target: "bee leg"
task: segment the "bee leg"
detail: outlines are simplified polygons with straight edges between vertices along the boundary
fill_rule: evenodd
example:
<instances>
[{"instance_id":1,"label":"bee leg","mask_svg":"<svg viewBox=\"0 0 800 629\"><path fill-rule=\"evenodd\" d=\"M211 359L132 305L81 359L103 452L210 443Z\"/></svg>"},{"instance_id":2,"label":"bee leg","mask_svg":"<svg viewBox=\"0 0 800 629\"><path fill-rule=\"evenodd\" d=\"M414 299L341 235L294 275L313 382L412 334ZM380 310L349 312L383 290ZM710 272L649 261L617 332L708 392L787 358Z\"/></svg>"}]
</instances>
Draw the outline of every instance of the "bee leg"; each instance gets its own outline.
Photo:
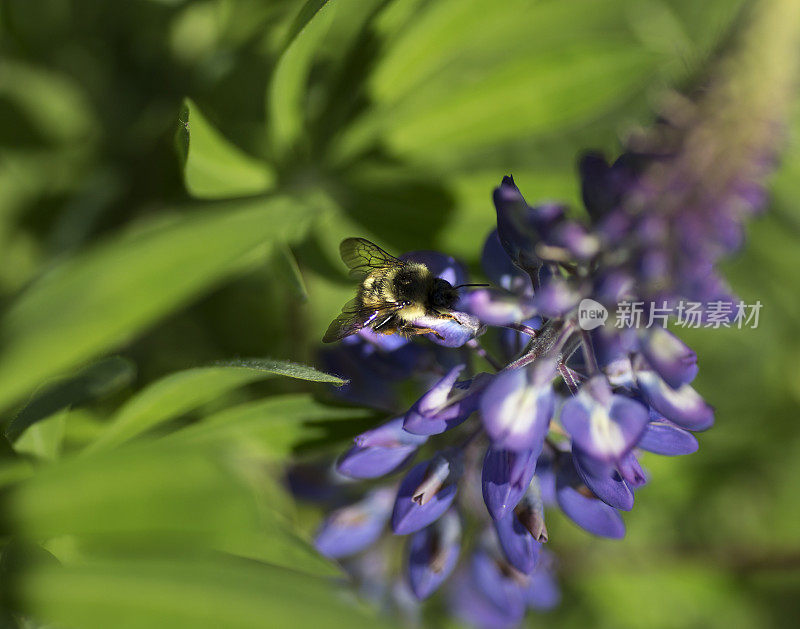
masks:
<instances>
[{"instance_id":1,"label":"bee leg","mask_svg":"<svg viewBox=\"0 0 800 629\"><path fill-rule=\"evenodd\" d=\"M407 325L400 329L402 332L410 336L415 335L431 333L441 340L444 340L444 337L437 331L431 328L412 325Z\"/></svg>"}]
</instances>

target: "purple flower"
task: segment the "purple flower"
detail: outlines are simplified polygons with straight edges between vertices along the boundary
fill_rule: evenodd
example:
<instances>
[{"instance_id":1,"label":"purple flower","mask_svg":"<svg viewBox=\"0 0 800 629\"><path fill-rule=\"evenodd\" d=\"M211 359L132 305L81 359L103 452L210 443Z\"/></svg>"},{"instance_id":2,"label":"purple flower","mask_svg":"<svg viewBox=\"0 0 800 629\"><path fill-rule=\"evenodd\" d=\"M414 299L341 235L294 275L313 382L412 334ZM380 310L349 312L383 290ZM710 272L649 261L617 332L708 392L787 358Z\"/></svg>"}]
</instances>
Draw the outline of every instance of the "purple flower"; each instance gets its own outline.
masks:
<instances>
[{"instance_id":1,"label":"purple flower","mask_svg":"<svg viewBox=\"0 0 800 629\"><path fill-rule=\"evenodd\" d=\"M322 524L315 537L315 546L323 554L332 558L345 557L359 552L370 546L382 533L391 512L393 496L391 490L379 489L372 492L359 502L332 512Z\"/></svg>"},{"instance_id":2,"label":"purple flower","mask_svg":"<svg viewBox=\"0 0 800 629\"><path fill-rule=\"evenodd\" d=\"M463 471L462 461L458 452L439 453L432 459L414 466L408 473L401 483L394 506L391 521L394 532L399 535L405 535L419 530L429 525L442 515L451 505L456 495L457 483Z\"/></svg>"},{"instance_id":3,"label":"purple flower","mask_svg":"<svg viewBox=\"0 0 800 629\"><path fill-rule=\"evenodd\" d=\"M331 370L351 380L336 393L386 412L383 424L358 436L355 445L339 461L340 472L355 478L373 478L398 471L433 434L439 453L406 471L397 491L382 487L358 503L334 512L324 522L315 540L322 553L341 558L367 549L383 532L389 516L394 534L408 534L407 577L402 586L388 576L393 562L384 543L359 557L355 565L374 552L384 558L374 589L397 592L404 607L418 613L417 600L431 596L452 573L449 602L453 614L477 627L513 628L522 621L527 608L548 609L559 603L554 561L540 546L549 540L546 519L558 508L582 529L608 539L626 535L621 512L633 509L635 491L650 480L639 459L642 450L665 455L689 454L699 447L694 432L714 424L714 410L691 385L698 373L698 356L668 329L670 321L656 316L681 302L731 300L733 296L715 267L720 258L742 245L744 222L764 201L763 179L773 161L775 111L785 108L789 74L770 59L787 58L797 43L788 36L798 21L761 18L762 38L743 38L751 58L734 57L696 101L673 99L681 110L666 109L656 132L632 135L626 152L610 165L597 153L584 154L579 165L587 221L571 219L575 214L556 203L529 205L510 176L503 178L493 195L498 224L482 245L482 270L492 285L463 293L450 317L422 317L415 322L436 332L417 338L384 337L366 329L324 356ZM402 257L423 262L437 275L455 285L467 282L465 269L452 258L435 252L413 252ZM628 327L620 315L603 326L597 316L586 320L594 301L613 312L622 301L644 305L639 323ZM731 73L759 71L731 100ZM485 522L487 510L493 526L461 534L462 514L464 526ZM305 494L333 501L342 489L321 493L316 487ZM784 3L758 4L757 11L777 11ZM770 56L764 52L781 42L786 55ZM475 357L495 373L476 373ZM459 553L471 558L457 568ZM486 512L477 494L479 481Z\"/></svg>"},{"instance_id":4,"label":"purple flower","mask_svg":"<svg viewBox=\"0 0 800 629\"><path fill-rule=\"evenodd\" d=\"M570 459L565 459L559 468L557 475L557 502L566 515L582 528L598 536L619 539L625 536L625 527L619 512L595 496L588 490L579 477Z\"/></svg>"},{"instance_id":5,"label":"purple flower","mask_svg":"<svg viewBox=\"0 0 800 629\"><path fill-rule=\"evenodd\" d=\"M542 286L533 299L533 303L537 312L545 317L560 317L576 307L583 297L585 290L574 282L558 276L552 276L542 282Z\"/></svg>"},{"instance_id":6,"label":"purple flower","mask_svg":"<svg viewBox=\"0 0 800 629\"><path fill-rule=\"evenodd\" d=\"M484 244L481 260L483 270L488 279L497 286L520 297L531 297L534 293L530 275L514 264L500 241L497 228L489 234Z\"/></svg>"},{"instance_id":7,"label":"purple flower","mask_svg":"<svg viewBox=\"0 0 800 629\"><path fill-rule=\"evenodd\" d=\"M470 414L476 410L479 397L478 382L469 381L458 384L457 379L464 368L464 363L454 367L428 390L411 408L406 414L403 423L403 427L406 431L419 435L429 435L441 433L462 423Z\"/></svg>"},{"instance_id":8,"label":"purple flower","mask_svg":"<svg viewBox=\"0 0 800 629\"><path fill-rule=\"evenodd\" d=\"M463 300L466 309L484 323L497 326L524 321L537 312L537 303L533 297L523 298L505 290L489 288L490 289L478 289L469 293Z\"/></svg>"},{"instance_id":9,"label":"purple flower","mask_svg":"<svg viewBox=\"0 0 800 629\"><path fill-rule=\"evenodd\" d=\"M554 402L552 379L555 373L555 363L543 359L527 367L516 369L509 369L497 375L484 391L480 401L480 408L485 429L495 446L515 451L540 450L553 414Z\"/></svg>"},{"instance_id":10,"label":"purple flower","mask_svg":"<svg viewBox=\"0 0 800 629\"><path fill-rule=\"evenodd\" d=\"M689 384L684 384L676 389L672 388L653 371L646 368L640 364L635 367L636 384L647 402L653 409L664 417L683 428L694 431L701 431L709 428L713 425L714 417L714 411Z\"/></svg>"},{"instance_id":11,"label":"purple flower","mask_svg":"<svg viewBox=\"0 0 800 629\"><path fill-rule=\"evenodd\" d=\"M460 347L476 336L481 332L481 324L478 318L468 313L452 311L449 318L444 318L425 315L414 320L414 325L423 328L429 328L435 332L426 335L435 343L447 347Z\"/></svg>"},{"instance_id":12,"label":"purple flower","mask_svg":"<svg viewBox=\"0 0 800 629\"><path fill-rule=\"evenodd\" d=\"M598 498L602 500L608 505L619 510L629 511L633 508L634 500L634 494L613 465L601 463L585 455L580 450L573 449L573 463L580 478L589 490Z\"/></svg>"},{"instance_id":13,"label":"purple flower","mask_svg":"<svg viewBox=\"0 0 800 629\"><path fill-rule=\"evenodd\" d=\"M539 555L540 545L520 521L514 512L510 512L500 519L494 520L494 525L500 545L507 560L519 571L528 574L533 570Z\"/></svg>"},{"instance_id":14,"label":"purple flower","mask_svg":"<svg viewBox=\"0 0 800 629\"><path fill-rule=\"evenodd\" d=\"M420 600L427 598L444 582L454 569L458 560L461 542L461 523L456 511L449 510L431 525L413 534L409 543L408 574L409 583L414 594Z\"/></svg>"},{"instance_id":15,"label":"purple flower","mask_svg":"<svg viewBox=\"0 0 800 629\"><path fill-rule=\"evenodd\" d=\"M482 491L485 503L489 512L493 519L501 519L516 507L530 484L535 472L539 451L521 451L505 450L492 447L487 450L483 465L482 480Z\"/></svg>"},{"instance_id":16,"label":"purple flower","mask_svg":"<svg viewBox=\"0 0 800 629\"><path fill-rule=\"evenodd\" d=\"M642 354L649 364L669 386L675 389L694 380L698 371L696 354L682 341L662 327L655 327L648 331L641 343Z\"/></svg>"},{"instance_id":17,"label":"purple flower","mask_svg":"<svg viewBox=\"0 0 800 629\"><path fill-rule=\"evenodd\" d=\"M449 598L449 607L453 615L468 624L483 629L513 629L522 621L525 610L524 603L507 606L498 605L495 600L487 595L483 589L483 585L476 580L473 571L465 570L454 577Z\"/></svg>"},{"instance_id":18,"label":"purple flower","mask_svg":"<svg viewBox=\"0 0 800 629\"><path fill-rule=\"evenodd\" d=\"M523 575L516 573L512 567L508 566L498 557L494 556L487 550L479 549L473 555L470 567L471 572L476 582L487 597L491 599L497 606L513 611L513 616L520 615L524 610L524 588L526 581Z\"/></svg>"},{"instance_id":19,"label":"purple flower","mask_svg":"<svg viewBox=\"0 0 800 629\"><path fill-rule=\"evenodd\" d=\"M630 398L614 394L605 376L599 375L592 378L582 385L577 395L566 402L561 410L561 423L570 434L574 443L583 453L600 461L612 462L621 459L638 441L649 419L648 409L643 405Z\"/></svg>"},{"instance_id":20,"label":"purple flower","mask_svg":"<svg viewBox=\"0 0 800 629\"><path fill-rule=\"evenodd\" d=\"M667 420L656 415L656 419L651 419L646 428L637 446L642 449L658 454L669 456L691 454L697 451L699 447L697 440L691 433L673 424Z\"/></svg>"},{"instance_id":21,"label":"purple flower","mask_svg":"<svg viewBox=\"0 0 800 629\"><path fill-rule=\"evenodd\" d=\"M542 549L539 560L536 566L530 575L528 585L525 594L525 599L528 606L535 609L544 610L551 610L560 603L561 597L560 589L553 575L555 560L551 554Z\"/></svg>"},{"instance_id":22,"label":"purple flower","mask_svg":"<svg viewBox=\"0 0 800 629\"><path fill-rule=\"evenodd\" d=\"M344 475L359 479L376 478L392 472L406 463L414 454L419 446L426 442L426 437L411 434L403 430L403 418L398 417L376 428L358 435L355 439L355 445L340 458L337 465L337 470Z\"/></svg>"}]
</instances>

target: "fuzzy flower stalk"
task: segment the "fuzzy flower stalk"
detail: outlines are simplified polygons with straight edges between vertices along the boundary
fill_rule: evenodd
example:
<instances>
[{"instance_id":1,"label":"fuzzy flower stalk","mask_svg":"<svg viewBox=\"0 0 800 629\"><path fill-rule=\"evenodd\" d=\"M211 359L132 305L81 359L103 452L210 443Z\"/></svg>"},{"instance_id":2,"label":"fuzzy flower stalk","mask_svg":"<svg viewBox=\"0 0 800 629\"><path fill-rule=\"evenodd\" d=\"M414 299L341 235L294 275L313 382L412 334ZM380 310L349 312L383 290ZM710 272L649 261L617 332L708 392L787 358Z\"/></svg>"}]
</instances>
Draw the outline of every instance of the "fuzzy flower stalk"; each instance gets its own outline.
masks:
<instances>
[{"instance_id":1,"label":"fuzzy flower stalk","mask_svg":"<svg viewBox=\"0 0 800 629\"><path fill-rule=\"evenodd\" d=\"M548 609L559 603L556 556L549 551L548 513L558 508L579 527L596 536L618 539L626 535L622 513L633 509L635 493L650 481L641 461L642 454L687 455L699 449L696 433L712 427L715 413L692 384L698 372L697 355L667 327L681 302L732 304L733 296L716 270L717 261L741 247L745 221L765 207L765 180L777 159L796 66L800 26L800 2L776 0L754 4L739 38L696 97L669 96L657 126L634 136L612 165L594 151L582 156L579 165L587 221L573 220L561 204L529 205L511 176L504 177L493 195L498 224L482 245L482 268L491 286L463 295L456 309L482 325L465 330L453 323L436 339L409 339L362 330L323 355L327 368L350 380L340 395L386 413L386 421L358 435L330 472L305 475L299 466L289 475L297 494L326 503L332 508L317 532L316 545L323 554L341 561L368 596L393 602L413 616L422 600L440 594L454 616L477 627L515 627L529 609ZM453 283L467 283L466 270L453 258L432 252L410 252L403 258L424 261L434 274ZM585 321L587 305L619 313L621 304L644 304L634 321ZM712 317L705 307L700 319Z\"/></svg>"}]
</instances>

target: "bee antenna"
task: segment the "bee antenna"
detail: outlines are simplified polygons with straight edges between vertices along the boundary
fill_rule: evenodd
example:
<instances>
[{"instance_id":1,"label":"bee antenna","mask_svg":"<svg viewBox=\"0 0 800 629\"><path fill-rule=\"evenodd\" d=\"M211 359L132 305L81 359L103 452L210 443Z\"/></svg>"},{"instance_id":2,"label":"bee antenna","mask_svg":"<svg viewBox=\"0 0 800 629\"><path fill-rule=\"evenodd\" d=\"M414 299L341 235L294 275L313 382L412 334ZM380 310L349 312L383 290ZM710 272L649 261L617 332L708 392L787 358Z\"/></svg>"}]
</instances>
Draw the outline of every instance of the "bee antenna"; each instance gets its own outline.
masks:
<instances>
[{"instance_id":1,"label":"bee antenna","mask_svg":"<svg viewBox=\"0 0 800 629\"><path fill-rule=\"evenodd\" d=\"M456 289L458 289L464 287L489 287L490 285L491 284L487 284L479 283L471 284L467 283L469 284L461 284L454 287Z\"/></svg>"}]
</instances>

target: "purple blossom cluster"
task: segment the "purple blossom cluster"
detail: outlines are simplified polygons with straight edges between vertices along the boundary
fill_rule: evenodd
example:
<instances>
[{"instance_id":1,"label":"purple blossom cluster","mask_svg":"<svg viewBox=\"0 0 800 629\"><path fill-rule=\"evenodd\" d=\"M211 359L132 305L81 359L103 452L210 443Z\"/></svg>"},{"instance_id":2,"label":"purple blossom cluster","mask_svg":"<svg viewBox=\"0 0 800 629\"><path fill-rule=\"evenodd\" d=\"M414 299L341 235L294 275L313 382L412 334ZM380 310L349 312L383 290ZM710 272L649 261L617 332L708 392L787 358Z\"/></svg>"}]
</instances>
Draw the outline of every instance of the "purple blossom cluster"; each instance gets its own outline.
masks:
<instances>
[{"instance_id":1,"label":"purple blossom cluster","mask_svg":"<svg viewBox=\"0 0 800 629\"><path fill-rule=\"evenodd\" d=\"M498 224L485 241L482 256L483 271L491 286L466 293L457 305L460 315L438 326L439 335L417 341L361 330L324 355L329 369L350 380L340 393L351 401L387 412L390 419L358 436L336 463L335 477L351 491L353 478L370 482L368 491L355 501L334 509L320 526L315 544L324 555L341 560L357 575L379 555L391 555L402 538L406 599L424 600L442 588L454 614L478 627L514 627L529 608L548 609L561 598L554 574L555 558L548 551L547 511L558 508L578 526L597 536L618 539L626 534L621 512L632 510L635 492L649 480L639 460L644 451L664 455L691 454L699 447L694 433L712 426L714 411L691 385L698 372L696 353L664 327L618 329L613 324L586 330L579 326L579 303L588 298L607 305L625 299L685 297L680 288L699 278L691 266L683 270L662 262L666 246L701 254L667 216L640 213L629 201L645 180L641 156L626 154L610 166L594 152L581 158L580 169L589 223L574 220L560 204L529 206L510 176L493 191ZM452 258L433 252L412 252L403 257L425 262L436 275L457 285L467 281L465 268ZM715 257L719 241L710 227L701 241L709 243L708 261ZM693 290L706 286L705 298L718 297L717 283L694 282ZM417 391L416 402L403 406L411 387ZM388 567L380 578L392 580ZM390 567L390 558L376 563Z\"/></svg>"},{"instance_id":2,"label":"purple blossom cluster","mask_svg":"<svg viewBox=\"0 0 800 629\"><path fill-rule=\"evenodd\" d=\"M642 454L685 455L699 449L694 433L712 427L715 412L691 385L698 373L697 354L663 326L582 325L582 303L613 311L624 302L641 302L653 309L673 310L683 300L706 304L733 299L715 264L742 244L744 222L762 208L766 197L764 179L774 162L795 76L798 3L785 0L756 2L738 42L696 101L674 94L655 128L628 141L628 151L610 165L600 153L586 153L578 163L587 220L576 220L559 204L528 205L511 177L505 177L493 193L498 225L485 240L481 262L489 287L464 294L452 319L427 318L423 325L439 333L414 340L361 331L325 354L326 368L350 380L338 393L350 401L380 410L389 419L358 436L322 484L318 473L309 484L296 475L294 489L328 502L333 508L316 533L317 549L342 562L369 596L394 600L402 609L417 614L419 601L441 592L453 615L477 627L516 627L529 608L550 609L560 600L556 557L548 551L548 514L558 508L576 525L597 536L619 539L626 533L621 513L633 509L635 492L649 481L640 461ZM433 273L455 285L468 283L465 269L452 258L434 252L413 252L403 257L424 262Z\"/></svg>"}]
</instances>

